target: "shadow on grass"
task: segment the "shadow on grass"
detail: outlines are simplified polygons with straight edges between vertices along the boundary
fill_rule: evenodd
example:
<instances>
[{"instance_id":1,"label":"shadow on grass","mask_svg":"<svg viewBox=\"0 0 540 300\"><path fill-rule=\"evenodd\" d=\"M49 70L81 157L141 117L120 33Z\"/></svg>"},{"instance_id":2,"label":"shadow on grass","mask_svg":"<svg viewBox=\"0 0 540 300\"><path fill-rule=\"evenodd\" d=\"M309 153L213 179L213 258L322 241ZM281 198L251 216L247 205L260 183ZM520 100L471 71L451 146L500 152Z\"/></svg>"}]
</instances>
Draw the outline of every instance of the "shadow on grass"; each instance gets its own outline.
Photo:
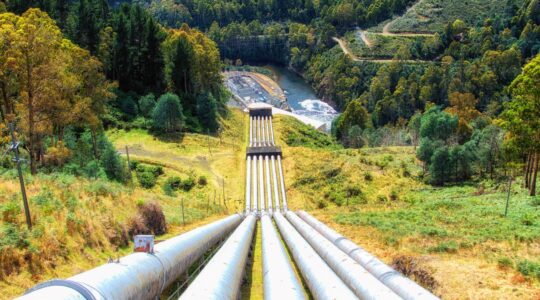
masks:
<instances>
[{"instance_id":1,"label":"shadow on grass","mask_svg":"<svg viewBox=\"0 0 540 300\"><path fill-rule=\"evenodd\" d=\"M182 143L186 134L185 132L180 132L164 133L160 133L152 131L151 133L153 137L162 142L169 143Z\"/></svg>"}]
</instances>

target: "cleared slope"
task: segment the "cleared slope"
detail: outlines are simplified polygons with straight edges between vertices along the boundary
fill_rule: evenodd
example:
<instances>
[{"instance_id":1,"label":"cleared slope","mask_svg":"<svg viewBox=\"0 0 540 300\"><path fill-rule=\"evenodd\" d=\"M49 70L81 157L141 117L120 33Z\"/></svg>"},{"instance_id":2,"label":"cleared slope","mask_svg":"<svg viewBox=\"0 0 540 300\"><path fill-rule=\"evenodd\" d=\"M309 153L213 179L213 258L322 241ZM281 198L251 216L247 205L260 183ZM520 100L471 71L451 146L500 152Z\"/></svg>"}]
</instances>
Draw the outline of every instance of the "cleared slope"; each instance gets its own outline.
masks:
<instances>
[{"instance_id":1,"label":"cleared slope","mask_svg":"<svg viewBox=\"0 0 540 300\"><path fill-rule=\"evenodd\" d=\"M490 298L519 299L535 299L539 296L540 286L533 269L540 264L540 228L538 202L531 198L517 185L513 186L509 217L503 217L507 184L487 181L473 182L458 186L435 188L421 182L422 167L415 157L415 150L411 147L368 148L359 150L343 149L329 141L327 136L308 129L294 120L276 116L275 123L276 136L285 154L284 165L288 190L289 205L292 210L307 208L316 217L387 263L398 262L403 268L403 262L412 262L424 277L416 279L445 299ZM519 270L532 274L525 277Z\"/></svg>"}]
</instances>

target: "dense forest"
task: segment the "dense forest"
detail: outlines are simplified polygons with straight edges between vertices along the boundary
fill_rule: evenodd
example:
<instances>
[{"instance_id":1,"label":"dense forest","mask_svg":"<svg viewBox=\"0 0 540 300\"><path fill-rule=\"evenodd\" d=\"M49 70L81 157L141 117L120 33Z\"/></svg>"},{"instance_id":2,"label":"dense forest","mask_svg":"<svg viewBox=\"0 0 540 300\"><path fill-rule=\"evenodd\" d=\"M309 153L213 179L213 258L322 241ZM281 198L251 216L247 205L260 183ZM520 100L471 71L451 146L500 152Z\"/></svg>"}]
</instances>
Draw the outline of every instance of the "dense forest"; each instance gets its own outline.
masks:
<instances>
[{"instance_id":1,"label":"dense forest","mask_svg":"<svg viewBox=\"0 0 540 300\"><path fill-rule=\"evenodd\" d=\"M14 123L20 140L28 155L32 174L40 168L45 170L64 168L78 174L95 176L103 171L110 179L125 180L124 167L116 151L103 133L106 128L148 128L156 134L173 134L185 131L212 133L218 130L218 117L226 112L224 104L227 95L223 88L220 75L220 56L216 44L199 31L185 26L175 29L168 29L162 26L141 6L125 4L112 7L107 1L83 0L79 1L10 1L0 3L0 10L14 12L0 14L0 87L2 96L0 100L0 127L6 142L9 136L8 123Z\"/></svg>"}]
</instances>

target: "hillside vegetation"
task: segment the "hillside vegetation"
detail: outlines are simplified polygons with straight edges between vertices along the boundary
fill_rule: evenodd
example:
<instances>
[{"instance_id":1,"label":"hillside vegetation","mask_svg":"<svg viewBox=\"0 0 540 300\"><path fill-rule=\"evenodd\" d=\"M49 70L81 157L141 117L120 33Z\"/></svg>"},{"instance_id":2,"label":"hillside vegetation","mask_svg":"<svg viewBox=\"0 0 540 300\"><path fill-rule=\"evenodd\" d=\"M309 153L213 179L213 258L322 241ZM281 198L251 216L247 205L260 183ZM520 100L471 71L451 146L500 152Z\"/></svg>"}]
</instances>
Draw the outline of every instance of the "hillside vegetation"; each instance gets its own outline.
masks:
<instances>
[{"instance_id":1,"label":"hillside vegetation","mask_svg":"<svg viewBox=\"0 0 540 300\"><path fill-rule=\"evenodd\" d=\"M415 279L445 299L476 299L481 298L536 299L540 285L540 221L539 198L526 196L528 191L515 182L512 187L508 216L504 216L508 183L486 180L472 180L465 184L434 187L424 183L422 165L415 157L415 149L411 147L396 147L370 148L355 150L339 148L337 144L321 145L319 140L327 137L287 117L277 116L275 122L276 136L283 146L285 171L289 205L293 209L307 209L316 216L388 263L396 263L398 268L404 260L424 271L423 275Z\"/></svg>"},{"instance_id":2,"label":"hillside vegetation","mask_svg":"<svg viewBox=\"0 0 540 300\"><path fill-rule=\"evenodd\" d=\"M33 223L32 231L26 228L17 174L12 168L0 168L0 288L3 292L0 299L12 299L37 283L54 278L66 278L106 262L108 258L115 258L129 254L132 250L131 245L132 235L146 226L137 213L153 202L162 208L167 226L167 233L159 232L157 240L163 240L239 210L243 207L243 167L244 119L240 111L231 110L230 114L220 122L223 129L220 135L211 137L195 134L186 134L181 137L169 136L158 138L152 136L143 130L111 130L107 132L116 149L125 153L125 145L129 146L132 166L131 179L125 184L108 180L104 174L91 178L71 173L67 170L49 173L30 174L26 165L24 175L26 181ZM207 151L210 144L211 153Z\"/></svg>"},{"instance_id":3,"label":"hillside vegetation","mask_svg":"<svg viewBox=\"0 0 540 300\"><path fill-rule=\"evenodd\" d=\"M457 1L433 0L419 0L416 4L403 15L392 21L389 32L436 32L448 22L452 22L456 19L460 19L473 26L482 24L486 18L499 19L505 15L508 11L512 11L514 7L522 4L524 0L511 1L503 0L479 0Z\"/></svg>"}]
</instances>

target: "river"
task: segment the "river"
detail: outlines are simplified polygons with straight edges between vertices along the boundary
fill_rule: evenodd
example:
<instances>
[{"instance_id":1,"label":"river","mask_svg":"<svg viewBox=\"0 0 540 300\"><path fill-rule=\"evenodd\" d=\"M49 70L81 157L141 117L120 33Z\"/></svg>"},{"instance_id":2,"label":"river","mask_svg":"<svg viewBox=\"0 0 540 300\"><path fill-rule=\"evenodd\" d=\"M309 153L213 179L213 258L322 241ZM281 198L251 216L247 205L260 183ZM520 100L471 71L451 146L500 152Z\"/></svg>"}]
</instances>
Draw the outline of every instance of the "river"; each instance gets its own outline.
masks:
<instances>
[{"instance_id":1,"label":"river","mask_svg":"<svg viewBox=\"0 0 540 300\"><path fill-rule=\"evenodd\" d=\"M274 74L274 78L280 86L285 92L289 106L295 114L303 115L309 118L327 123L327 128L329 129L333 120L338 116L338 112L330 105L318 99L314 91L302 77L286 68L274 65L266 65L263 67L269 70Z\"/></svg>"}]
</instances>

